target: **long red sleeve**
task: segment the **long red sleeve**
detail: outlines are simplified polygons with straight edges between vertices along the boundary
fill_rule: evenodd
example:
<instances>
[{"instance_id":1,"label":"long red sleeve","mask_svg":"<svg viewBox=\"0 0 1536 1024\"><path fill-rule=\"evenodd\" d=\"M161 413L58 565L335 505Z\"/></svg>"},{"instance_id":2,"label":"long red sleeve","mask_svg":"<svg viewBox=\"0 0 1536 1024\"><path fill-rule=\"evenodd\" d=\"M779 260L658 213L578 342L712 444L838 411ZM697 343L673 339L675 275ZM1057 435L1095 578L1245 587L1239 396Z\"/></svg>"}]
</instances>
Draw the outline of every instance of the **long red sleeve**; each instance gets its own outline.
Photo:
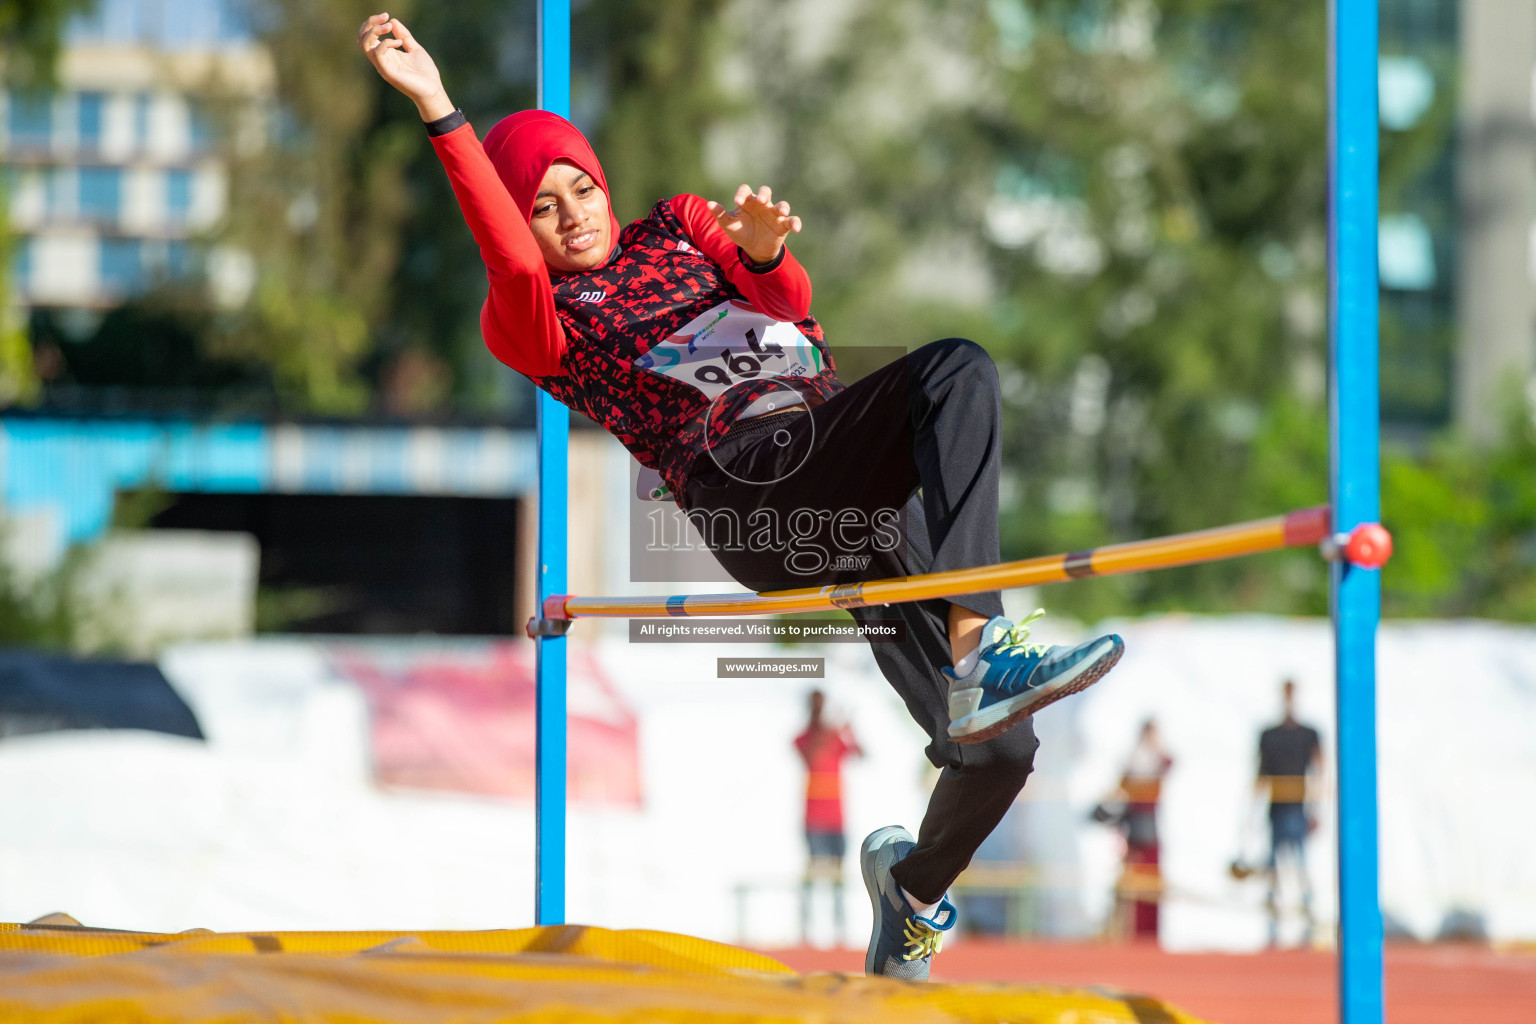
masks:
<instances>
[{"instance_id":1,"label":"long red sleeve","mask_svg":"<svg viewBox=\"0 0 1536 1024\"><path fill-rule=\"evenodd\" d=\"M468 123L431 141L444 166L465 219L478 244L487 270L489 292L481 314L481 329L488 348L501 362L530 377L546 377L561 374L567 339L558 320L548 271L535 239L471 127Z\"/></svg>"},{"instance_id":2,"label":"long red sleeve","mask_svg":"<svg viewBox=\"0 0 1536 1024\"><path fill-rule=\"evenodd\" d=\"M719 225L704 199L696 195L682 194L670 200L673 212L683 223L694 246L724 270L728 278L756 309L782 321L799 322L809 316L812 291L808 275L786 246L780 264L769 272L752 272L740 261L736 245Z\"/></svg>"}]
</instances>

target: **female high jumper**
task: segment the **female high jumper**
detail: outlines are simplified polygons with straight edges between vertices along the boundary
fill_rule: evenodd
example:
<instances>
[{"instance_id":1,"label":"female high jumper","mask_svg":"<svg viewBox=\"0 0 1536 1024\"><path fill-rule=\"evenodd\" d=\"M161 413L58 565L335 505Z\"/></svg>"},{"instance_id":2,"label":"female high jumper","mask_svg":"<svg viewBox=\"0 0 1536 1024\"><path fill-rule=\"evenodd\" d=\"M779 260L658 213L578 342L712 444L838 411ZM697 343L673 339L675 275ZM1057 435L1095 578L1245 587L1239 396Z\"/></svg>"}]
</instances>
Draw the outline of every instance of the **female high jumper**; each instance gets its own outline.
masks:
<instances>
[{"instance_id":1,"label":"female high jumper","mask_svg":"<svg viewBox=\"0 0 1536 1024\"><path fill-rule=\"evenodd\" d=\"M485 342L496 357L560 401L602 425L662 481L731 576L754 591L863 581L999 563L1000 398L996 368L982 347L957 337L927 344L848 386L841 384L820 326L810 314L810 279L783 243L803 225L767 188L738 187L732 208L685 193L657 203L647 216L621 229L610 208L605 175L585 137L561 116L539 110L504 117L481 141L446 94L434 61L400 21L381 12L361 25L358 44L383 78L415 103L488 268L489 292L480 317ZM899 618L906 638L870 645L884 675L931 738L925 754L941 771L915 842L905 828L886 826L864 839L859 862L875 915L865 971L905 979L927 979L931 958L958 917L946 892L1022 790L1038 745L1029 716L1045 705L1089 686L1118 662L1124 643L1113 634L1070 648L1028 642L1028 622L1008 622L996 591L850 611L859 622Z\"/></svg>"}]
</instances>

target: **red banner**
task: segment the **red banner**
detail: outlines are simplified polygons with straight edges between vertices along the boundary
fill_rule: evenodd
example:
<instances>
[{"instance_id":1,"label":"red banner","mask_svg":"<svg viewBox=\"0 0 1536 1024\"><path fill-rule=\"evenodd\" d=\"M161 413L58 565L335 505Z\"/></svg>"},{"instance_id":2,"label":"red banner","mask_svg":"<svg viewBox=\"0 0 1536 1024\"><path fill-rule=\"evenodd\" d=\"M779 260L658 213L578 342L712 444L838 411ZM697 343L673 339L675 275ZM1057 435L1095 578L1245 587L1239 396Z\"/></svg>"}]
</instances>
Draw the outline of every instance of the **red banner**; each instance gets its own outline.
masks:
<instances>
[{"instance_id":1,"label":"red banner","mask_svg":"<svg viewBox=\"0 0 1536 1024\"><path fill-rule=\"evenodd\" d=\"M534 799L535 689L532 645L502 641L457 644L450 641L431 644L366 645L332 644L326 648L335 671L364 689L370 708L373 775L381 785L458 791L504 797ZM569 798L572 803L639 806L641 800L636 719L589 653L569 651Z\"/></svg>"}]
</instances>

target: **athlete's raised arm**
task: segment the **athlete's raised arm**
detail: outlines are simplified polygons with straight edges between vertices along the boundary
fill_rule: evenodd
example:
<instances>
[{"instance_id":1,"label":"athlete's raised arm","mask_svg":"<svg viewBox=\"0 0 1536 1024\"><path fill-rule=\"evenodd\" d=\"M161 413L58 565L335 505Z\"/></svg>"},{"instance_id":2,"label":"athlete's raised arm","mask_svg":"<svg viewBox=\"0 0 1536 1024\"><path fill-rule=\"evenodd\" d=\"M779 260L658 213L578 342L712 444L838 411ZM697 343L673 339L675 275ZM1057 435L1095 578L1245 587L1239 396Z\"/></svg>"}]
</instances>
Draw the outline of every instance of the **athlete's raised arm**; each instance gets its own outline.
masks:
<instances>
[{"instance_id":1,"label":"athlete's raised arm","mask_svg":"<svg viewBox=\"0 0 1536 1024\"><path fill-rule=\"evenodd\" d=\"M691 195L679 195L671 201L674 212L684 224L695 246L724 269L730 279L755 307L775 318L796 323L810 315L811 289L809 277L784 244L788 234L801 231L801 218L791 215L788 202L773 203L771 190L765 185L755 192L745 183L736 192L734 208L728 209L719 203Z\"/></svg>"},{"instance_id":2,"label":"athlete's raised arm","mask_svg":"<svg viewBox=\"0 0 1536 1024\"><path fill-rule=\"evenodd\" d=\"M524 217L507 191L471 127L449 99L434 61L401 21L382 12L367 19L359 30L358 44L383 79L412 100L429 129L435 149L443 163L464 216L480 248L491 287L481 317L482 332L489 349L500 361L533 378L560 374L566 339L557 319L546 263Z\"/></svg>"},{"instance_id":3,"label":"athlete's raised arm","mask_svg":"<svg viewBox=\"0 0 1536 1024\"><path fill-rule=\"evenodd\" d=\"M443 88L440 74L434 62L423 46L417 42L403 23L383 12L369 17L359 29L358 43L369 60L384 80L415 102L423 122L430 122L451 114L455 108Z\"/></svg>"}]
</instances>

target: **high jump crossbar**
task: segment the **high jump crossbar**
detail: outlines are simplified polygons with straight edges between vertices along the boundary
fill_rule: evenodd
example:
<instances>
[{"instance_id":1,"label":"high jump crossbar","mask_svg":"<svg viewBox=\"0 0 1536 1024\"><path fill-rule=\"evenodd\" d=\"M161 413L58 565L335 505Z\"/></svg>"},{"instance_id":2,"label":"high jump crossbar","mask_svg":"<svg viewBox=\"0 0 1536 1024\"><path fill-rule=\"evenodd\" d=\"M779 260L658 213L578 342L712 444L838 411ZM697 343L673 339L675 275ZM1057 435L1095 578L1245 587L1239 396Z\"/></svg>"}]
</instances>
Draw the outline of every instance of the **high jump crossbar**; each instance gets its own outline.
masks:
<instances>
[{"instance_id":1,"label":"high jump crossbar","mask_svg":"<svg viewBox=\"0 0 1536 1024\"><path fill-rule=\"evenodd\" d=\"M1094 577L1134 573L1214 561L1290 547L1318 544L1326 557L1377 568L1391 552L1391 537L1379 524L1360 524L1346 536L1333 534L1330 511L1325 505L1273 517L1192 532L986 566L880 580L767 592L633 597L586 597L554 593L544 600L541 617L529 620L528 633L532 637L564 634L575 619L664 616L761 615L812 612L906 602Z\"/></svg>"},{"instance_id":2,"label":"high jump crossbar","mask_svg":"<svg viewBox=\"0 0 1536 1024\"><path fill-rule=\"evenodd\" d=\"M1328 215L1330 491L1335 551L1347 550L1361 528L1380 517L1377 221L1378 173L1378 0L1328 0ZM1382 923L1379 901L1375 686L1375 636L1380 614L1380 575L1371 564L1334 557L1330 573L1331 614L1335 633L1339 831L1339 1004L1341 1024L1380 1024L1383 1018ZM563 630L553 628L537 641L535 920L540 925L565 923L566 651ZM538 469L537 607L545 611L551 598L563 597L567 616L575 599L565 596L568 412L542 390L537 397ZM539 107L570 115L570 0L539 0ZM1116 547L1098 549L1107 566ZM1051 570L1067 571L1065 559Z\"/></svg>"}]
</instances>

